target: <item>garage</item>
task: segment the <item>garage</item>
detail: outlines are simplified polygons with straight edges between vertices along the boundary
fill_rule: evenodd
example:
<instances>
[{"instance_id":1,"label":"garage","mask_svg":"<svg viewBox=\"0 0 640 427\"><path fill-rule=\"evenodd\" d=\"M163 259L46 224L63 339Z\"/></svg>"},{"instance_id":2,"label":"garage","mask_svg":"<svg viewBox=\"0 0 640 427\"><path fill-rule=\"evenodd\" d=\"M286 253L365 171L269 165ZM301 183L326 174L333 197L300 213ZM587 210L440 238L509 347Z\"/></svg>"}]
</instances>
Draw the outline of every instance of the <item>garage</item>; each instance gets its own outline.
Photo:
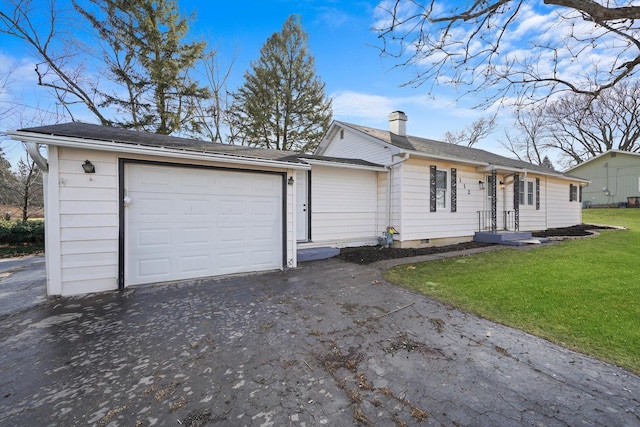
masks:
<instances>
[{"instance_id":1,"label":"garage","mask_svg":"<svg viewBox=\"0 0 640 427\"><path fill-rule=\"evenodd\" d=\"M283 187L285 182L283 173L164 165L142 162L124 162L124 272L125 286L282 268L285 260Z\"/></svg>"}]
</instances>

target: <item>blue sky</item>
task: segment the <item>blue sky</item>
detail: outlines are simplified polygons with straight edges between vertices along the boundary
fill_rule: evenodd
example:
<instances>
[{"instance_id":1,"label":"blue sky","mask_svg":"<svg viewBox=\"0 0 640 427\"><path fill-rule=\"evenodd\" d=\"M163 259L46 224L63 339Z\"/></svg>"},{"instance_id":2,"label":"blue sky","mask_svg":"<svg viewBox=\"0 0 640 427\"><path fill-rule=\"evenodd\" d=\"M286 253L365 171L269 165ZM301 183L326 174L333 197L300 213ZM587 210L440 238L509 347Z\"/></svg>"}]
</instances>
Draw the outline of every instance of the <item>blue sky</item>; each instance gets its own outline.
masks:
<instances>
[{"instance_id":1,"label":"blue sky","mask_svg":"<svg viewBox=\"0 0 640 427\"><path fill-rule=\"evenodd\" d=\"M443 91L435 99L427 95L426 88L400 87L410 76L411 70L393 68L394 62L388 58L381 58L376 47L381 45L375 32L371 30L379 16L376 11L379 1L301 0L253 0L213 1L179 0L179 5L183 13L196 12L196 21L192 22L190 34L195 38L206 40L211 47L217 47L219 62L225 66L232 60L235 51L237 55L229 85L233 89L243 83L243 74L249 69L251 61L259 58L259 49L269 36L280 29L290 14L300 14L304 28L309 36L309 47L316 60L316 72L326 84L326 92L333 100L334 119L380 128L387 128L387 115L393 110L402 110L408 114L408 133L440 140L446 131L460 130L482 115L482 111L476 111L454 103L455 94ZM0 73L12 66L17 66L11 82L0 101L10 99L25 107L20 123L13 119L0 120L0 131L49 123L54 119L41 111L52 111L56 108L51 97L44 88L37 87L33 70L35 58L21 42L0 33ZM13 141L3 140L1 146L13 162L22 152L21 146ZM480 143L478 148L488 148L498 146L489 139ZM84 120L95 121L89 114Z\"/></svg>"}]
</instances>

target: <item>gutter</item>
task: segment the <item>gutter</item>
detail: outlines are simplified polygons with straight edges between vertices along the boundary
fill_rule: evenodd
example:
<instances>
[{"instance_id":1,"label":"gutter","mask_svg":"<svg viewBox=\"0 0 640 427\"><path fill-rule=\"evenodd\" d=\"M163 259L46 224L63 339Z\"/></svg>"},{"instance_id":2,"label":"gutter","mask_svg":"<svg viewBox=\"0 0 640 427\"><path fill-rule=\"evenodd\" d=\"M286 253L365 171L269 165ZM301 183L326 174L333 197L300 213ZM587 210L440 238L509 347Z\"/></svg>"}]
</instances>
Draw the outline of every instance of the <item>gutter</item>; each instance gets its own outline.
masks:
<instances>
[{"instance_id":1,"label":"gutter","mask_svg":"<svg viewBox=\"0 0 640 427\"><path fill-rule=\"evenodd\" d=\"M400 164L410 159L410 153L406 152L401 153L402 158L391 163L385 166L385 168L387 171L387 204L385 216L386 216L385 221L387 225L387 229L392 226L390 223L391 218L392 202L391 195L392 193L391 188L393 169L396 165Z\"/></svg>"},{"instance_id":2,"label":"gutter","mask_svg":"<svg viewBox=\"0 0 640 427\"><path fill-rule=\"evenodd\" d=\"M308 170L312 167L307 164L300 164L268 159L258 159L222 154L174 149L136 145L128 143L120 143L113 141L104 141L92 139L41 134L31 132L11 131L7 133L12 139L21 141L27 144L39 144L104 151L143 155L151 155L190 160L201 160L218 161L235 164L284 168L293 169ZM90 145L86 141L91 141Z\"/></svg>"},{"instance_id":3,"label":"gutter","mask_svg":"<svg viewBox=\"0 0 640 427\"><path fill-rule=\"evenodd\" d=\"M314 159L310 159L302 157L301 158L303 161L311 165L314 165L330 167L337 167L353 169L365 170L369 171L382 172L386 170L386 166L358 165L358 164L342 162L335 162L323 160Z\"/></svg>"},{"instance_id":4,"label":"gutter","mask_svg":"<svg viewBox=\"0 0 640 427\"><path fill-rule=\"evenodd\" d=\"M48 168L49 169L47 160L41 154L39 150L38 144L34 142L25 142L25 146L26 150L31 158L36 164L43 172L48 172Z\"/></svg>"}]
</instances>

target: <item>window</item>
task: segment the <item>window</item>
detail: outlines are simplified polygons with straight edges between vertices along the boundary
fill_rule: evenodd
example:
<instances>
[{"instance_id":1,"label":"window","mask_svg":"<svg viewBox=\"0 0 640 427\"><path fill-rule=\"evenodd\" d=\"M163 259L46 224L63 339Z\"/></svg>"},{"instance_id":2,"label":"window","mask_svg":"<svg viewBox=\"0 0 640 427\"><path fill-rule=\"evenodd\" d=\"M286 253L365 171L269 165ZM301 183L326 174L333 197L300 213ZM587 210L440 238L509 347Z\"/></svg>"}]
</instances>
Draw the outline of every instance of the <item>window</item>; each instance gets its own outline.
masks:
<instances>
[{"instance_id":1,"label":"window","mask_svg":"<svg viewBox=\"0 0 640 427\"><path fill-rule=\"evenodd\" d=\"M522 180L524 181L519 181L519 204L525 206L523 205L530 206L534 206L535 201L534 182L532 181L526 181Z\"/></svg>"},{"instance_id":2,"label":"window","mask_svg":"<svg viewBox=\"0 0 640 427\"><path fill-rule=\"evenodd\" d=\"M570 201L578 201L578 188L576 185L570 184Z\"/></svg>"},{"instance_id":3,"label":"window","mask_svg":"<svg viewBox=\"0 0 640 427\"><path fill-rule=\"evenodd\" d=\"M450 183L448 180L448 171L438 169L436 165L429 165L429 208L430 212L435 212L439 209L443 209L447 207L447 198L450 194L450 212L457 212L457 168L451 168Z\"/></svg>"},{"instance_id":4,"label":"window","mask_svg":"<svg viewBox=\"0 0 640 427\"><path fill-rule=\"evenodd\" d=\"M447 179L447 171L436 170L436 208L446 208Z\"/></svg>"}]
</instances>

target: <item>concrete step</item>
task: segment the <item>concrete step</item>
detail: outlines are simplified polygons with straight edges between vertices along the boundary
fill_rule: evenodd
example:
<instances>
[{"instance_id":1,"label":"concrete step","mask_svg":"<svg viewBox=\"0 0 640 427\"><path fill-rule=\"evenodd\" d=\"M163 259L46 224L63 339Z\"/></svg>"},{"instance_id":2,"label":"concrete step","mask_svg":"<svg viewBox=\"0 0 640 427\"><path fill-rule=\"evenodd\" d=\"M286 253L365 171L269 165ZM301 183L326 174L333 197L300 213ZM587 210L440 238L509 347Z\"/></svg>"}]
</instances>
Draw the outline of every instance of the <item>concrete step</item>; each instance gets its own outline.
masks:
<instances>
[{"instance_id":1,"label":"concrete step","mask_svg":"<svg viewBox=\"0 0 640 427\"><path fill-rule=\"evenodd\" d=\"M541 244L546 242L550 239L544 238L530 238L528 239L522 239L506 240L501 243L501 244L505 245L516 246L520 246L534 244Z\"/></svg>"},{"instance_id":2,"label":"concrete step","mask_svg":"<svg viewBox=\"0 0 640 427\"><path fill-rule=\"evenodd\" d=\"M316 247L318 248L313 248L297 249L297 258L298 262L312 261L315 260L327 259L335 256L339 254L340 250L336 248L330 247Z\"/></svg>"},{"instance_id":3,"label":"concrete step","mask_svg":"<svg viewBox=\"0 0 640 427\"><path fill-rule=\"evenodd\" d=\"M500 244L515 246L520 246L528 244L540 244L548 241L548 238L533 238L531 232L521 232L501 231L499 232L476 232L474 236L474 241L478 242Z\"/></svg>"}]
</instances>

